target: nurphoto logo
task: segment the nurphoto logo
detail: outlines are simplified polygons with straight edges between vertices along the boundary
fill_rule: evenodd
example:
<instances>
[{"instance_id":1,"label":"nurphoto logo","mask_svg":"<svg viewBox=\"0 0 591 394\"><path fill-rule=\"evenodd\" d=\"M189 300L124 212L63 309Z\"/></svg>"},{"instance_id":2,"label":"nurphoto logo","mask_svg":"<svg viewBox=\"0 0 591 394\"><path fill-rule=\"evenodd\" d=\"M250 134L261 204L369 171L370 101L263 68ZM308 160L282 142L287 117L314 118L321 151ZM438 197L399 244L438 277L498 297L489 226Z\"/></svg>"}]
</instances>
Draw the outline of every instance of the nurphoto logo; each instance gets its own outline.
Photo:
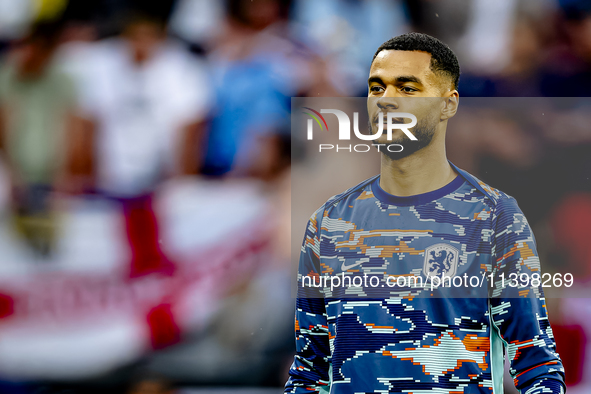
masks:
<instances>
[{"instance_id":1,"label":"nurphoto logo","mask_svg":"<svg viewBox=\"0 0 591 394\"><path fill-rule=\"evenodd\" d=\"M418 139L408 130L417 124L417 120L416 116L410 113L400 112L390 112L386 113L386 122L384 122L384 112L379 112L374 122L377 126L377 132L374 134L365 134L360 132L359 127L359 112L353 112L353 132L358 139L365 141L374 141L382 137L385 127L387 140L392 142L392 134L394 130L399 129L411 140L415 141ZM314 124L316 123L320 129L320 131L329 130L326 120L322 114L332 114L337 117L338 125L338 139L345 141L351 140L351 122L349 116L343 111L335 109L321 109L318 111L308 107L303 107L306 111L303 113L311 117L307 121L307 140L314 140ZM346 145L342 146L330 144L319 144L319 152L326 150L341 150L345 151L366 152L371 150L371 146L367 144ZM379 152L380 146L386 146L389 151L394 152L402 152L403 146L399 144L378 144L374 142L373 145L377 147ZM411 119L407 124L404 119Z\"/></svg>"}]
</instances>

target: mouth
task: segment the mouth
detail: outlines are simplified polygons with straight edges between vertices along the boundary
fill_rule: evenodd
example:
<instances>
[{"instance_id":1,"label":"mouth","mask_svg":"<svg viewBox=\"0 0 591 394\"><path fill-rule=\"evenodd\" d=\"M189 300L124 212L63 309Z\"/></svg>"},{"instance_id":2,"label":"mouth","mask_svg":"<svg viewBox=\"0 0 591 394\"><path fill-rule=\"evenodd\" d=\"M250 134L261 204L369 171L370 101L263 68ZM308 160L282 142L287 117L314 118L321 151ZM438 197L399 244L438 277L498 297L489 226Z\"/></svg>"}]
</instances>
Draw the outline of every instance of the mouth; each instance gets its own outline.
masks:
<instances>
[{"instance_id":1,"label":"mouth","mask_svg":"<svg viewBox=\"0 0 591 394\"><path fill-rule=\"evenodd\" d=\"M396 117L398 118L392 118L392 124L404 124L406 123L404 118ZM377 116L373 118L373 124L376 124L374 125L379 126L379 120ZM388 123L386 119L384 117L383 122L384 128L386 128Z\"/></svg>"}]
</instances>

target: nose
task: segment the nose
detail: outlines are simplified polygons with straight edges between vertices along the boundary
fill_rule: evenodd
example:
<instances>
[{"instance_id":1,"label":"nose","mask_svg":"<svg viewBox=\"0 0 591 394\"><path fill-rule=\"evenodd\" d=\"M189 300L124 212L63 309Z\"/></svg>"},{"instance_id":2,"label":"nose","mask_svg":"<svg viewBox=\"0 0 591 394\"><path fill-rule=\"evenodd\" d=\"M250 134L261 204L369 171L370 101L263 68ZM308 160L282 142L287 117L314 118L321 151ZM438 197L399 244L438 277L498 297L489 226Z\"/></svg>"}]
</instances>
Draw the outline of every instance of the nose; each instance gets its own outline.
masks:
<instances>
[{"instance_id":1,"label":"nose","mask_svg":"<svg viewBox=\"0 0 591 394\"><path fill-rule=\"evenodd\" d=\"M386 111L391 110L395 110L399 108L399 105L396 99L392 97L380 97L377 101L377 105L380 110L384 110Z\"/></svg>"}]
</instances>

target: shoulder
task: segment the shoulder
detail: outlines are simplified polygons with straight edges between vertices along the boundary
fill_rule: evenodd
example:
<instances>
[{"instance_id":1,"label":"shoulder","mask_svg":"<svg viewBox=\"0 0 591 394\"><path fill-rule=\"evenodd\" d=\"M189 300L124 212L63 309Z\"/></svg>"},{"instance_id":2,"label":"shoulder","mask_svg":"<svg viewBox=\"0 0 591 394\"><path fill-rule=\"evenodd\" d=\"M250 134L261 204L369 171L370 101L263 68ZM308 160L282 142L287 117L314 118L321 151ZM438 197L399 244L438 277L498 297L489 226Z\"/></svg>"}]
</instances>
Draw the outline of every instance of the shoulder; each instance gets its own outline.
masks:
<instances>
[{"instance_id":1,"label":"shoulder","mask_svg":"<svg viewBox=\"0 0 591 394\"><path fill-rule=\"evenodd\" d=\"M507 209L515 206L518 210L516 199L504 192L496 188L489 185L470 173L455 166L453 166L460 174L470 184L481 193L482 197L488 205L492 207L496 211Z\"/></svg>"},{"instance_id":2,"label":"shoulder","mask_svg":"<svg viewBox=\"0 0 591 394\"><path fill-rule=\"evenodd\" d=\"M489 206L491 210L491 225L494 231L499 235L503 234L507 235L511 233L521 234L528 225L528 221L519 206L515 198L504 192L487 184L476 177L454 166L466 180L482 194L483 202Z\"/></svg>"},{"instance_id":3,"label":"shoulder","mask_svg":"<svg viewBox=\"0 0 591 394\"><path fill-rule=\"evenodd\" d=\"M201 69L206 68L206 64L202 59L202 58L192 53L185 44L173 38L169 38L162 43L155 58L157 62L165 65L170 68L183 69Z\"/></svg>"},{"instance_id":4,"label":"shoulder","mask_svg":"<svg viewBox=\"0 0 591 394\"><path fill-rule=\"evenodd\" d=\"M76 45L68 44L66 48L60 54L63 62L77 74L87 82L91 82L104 83L103 78L119 74L126 66L128 58L126 45L122 39L118 38L108 38L100 41L87 44Z\"/></svg>"},{"instance_id":5,"label":"shoulder","mask_svg":"<svg viewBox=\"0 0 591 394\"><path fill-rule=\"evenodd\" d=\"M371 194L371 189L368 190L372 182L380 176L376 175L369 178L350 188L339 194L335 195L330 198L312 214L310 221L318 224L319 229L321 226L322 218L328 215L330 211L336 208L344 201L351 197L356 198L363 193Z\"/></svg>"},{"instance_id":6,"label":"shoulder","mask_svg":"<svg viewBox=\"0 0 591 394\"><path fill-rule=\"evenodd\" d=\"M333 196L327 200L323 206L327 209L337 206L341 202L349 197L353 195L360 194L366 192L371 183L379 177L379 174L369 178L352 187L341 193Z\"/></svg>"}]
</instances>

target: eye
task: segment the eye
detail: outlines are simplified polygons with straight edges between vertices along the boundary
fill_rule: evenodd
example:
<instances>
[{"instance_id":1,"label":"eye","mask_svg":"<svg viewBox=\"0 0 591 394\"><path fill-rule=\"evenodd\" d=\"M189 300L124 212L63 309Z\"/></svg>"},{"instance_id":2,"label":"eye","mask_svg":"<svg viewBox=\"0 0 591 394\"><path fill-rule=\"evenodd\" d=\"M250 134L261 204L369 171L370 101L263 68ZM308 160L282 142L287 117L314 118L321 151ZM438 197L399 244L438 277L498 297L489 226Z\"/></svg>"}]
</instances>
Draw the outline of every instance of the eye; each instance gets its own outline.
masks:
<instances>
[{"instance_id":1,"label":"eye","mask_svg":"<svg viewBox=\"0 0 591 394\"><path fill-rule=\"evenodd\" d=\"M370 87L370 91L373 92L382 92L384 90L382 86L376 85L374 85Z\"/></svg>"},{"instance_id":2,"label":"eye","mask_svg":"<svg viewBox=\"0 0 591 394\"><path fill-rule=\"evenodd\" d=\"M410 93L415 92L418 90L416 89L415 89L409 86L405 86L401 88L402 91L406 93Z\"/></svg>"}]
</instances>

